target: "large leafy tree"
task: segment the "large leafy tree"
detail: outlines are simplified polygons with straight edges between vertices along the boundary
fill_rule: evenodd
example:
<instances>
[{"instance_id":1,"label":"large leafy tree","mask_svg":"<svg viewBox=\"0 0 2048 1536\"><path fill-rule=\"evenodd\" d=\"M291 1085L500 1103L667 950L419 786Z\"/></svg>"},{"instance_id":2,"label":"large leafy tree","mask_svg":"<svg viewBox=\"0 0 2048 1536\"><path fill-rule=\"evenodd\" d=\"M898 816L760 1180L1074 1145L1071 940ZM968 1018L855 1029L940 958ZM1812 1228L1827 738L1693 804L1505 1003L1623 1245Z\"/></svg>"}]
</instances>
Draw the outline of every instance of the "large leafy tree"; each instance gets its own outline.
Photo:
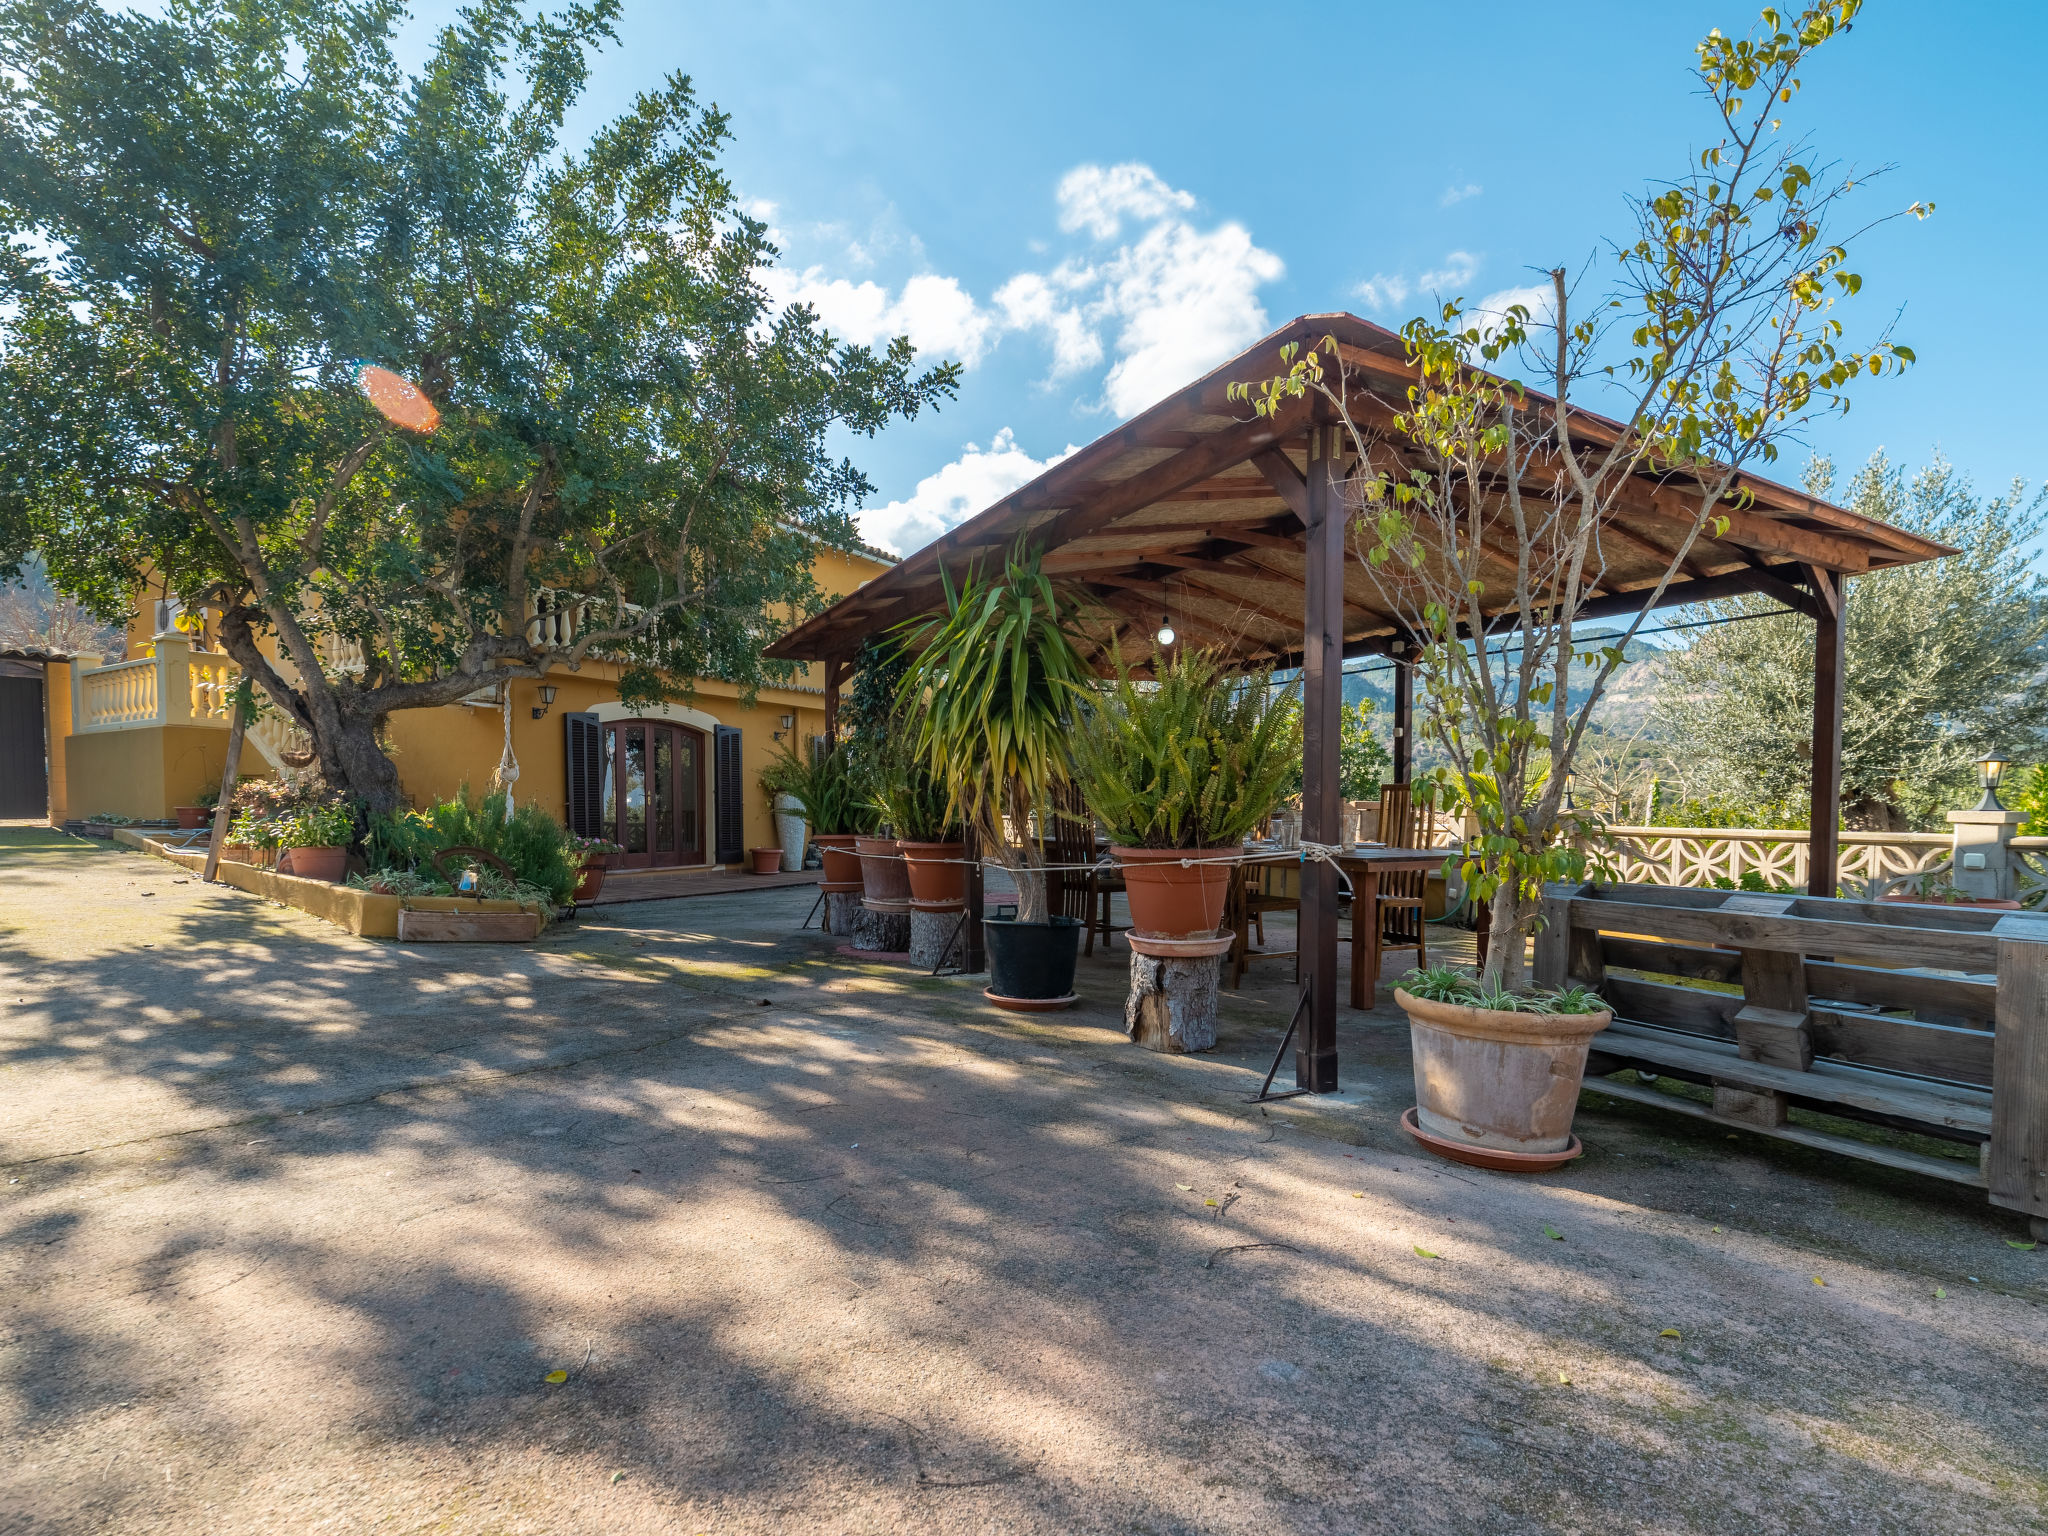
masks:
<instances>
[{"instance_id":1,"label":"large leafy tree","mask_svg":"<svg viewBox=\"0 0 2048 1536\"><path fill-rule=\"evenodd\" d=\"M398 778L377 737L386 716L601 655L627 660L626 696L653 699L693 674L766 681L759 645L779 608L815 606L809 563L820 544L849 545L866 480L825 446L835 427L867 435L952 393L955 367L916 371L907 340L880 350L836 344L806 308L775 311L758 279L776 251L738 204L717 160L728 124L678 75L570 151L560 137L617 0L528 17L506 0L478 0L440 34L416 75L393 63L394 0L173 0L158 18L75 0L6 0L0 17L0 221L11 239L0 266L0 564L40 548L57 583L112 613L153 573L189 603L219 608L224 646L313 740L325 777L377 809L398 801ZM371 403L366 363L413 381L431 407L401 426Z\"/></svg>"},{"instance_id":2,"label":"large leafy tree","mask_svg":"<svg viewBox=\"0 0 2048 1536\"><path fill-rule=\"evenodd\" d=\"M1983 498L1965 475L1939 456L1911 477L1879 452L1853 477L1848 503L1853 509L1958 548L1951 558L1858 576L1846 583L1843 811L1851 826L1901 831L1975 799L1975 761L1989 753L2028 761L2048 748L2048 581L2036 569L2031 550L2048 523L2048 488L2028 499L2017 481L2003 497ZM1685 744L1686 791L1696 798L1732 807L1767 809L1806 797L1812 766L1802 723L1811 719L1813 626L1757 598L1712 605L1706 616L1734 621L1703 630L1687 649L1657 664L1661 686L1652 722L1662 737ZM1834 471L1822 460L1807 479L1816 496L1828 493Z\"/></svg>"}]
</instances>

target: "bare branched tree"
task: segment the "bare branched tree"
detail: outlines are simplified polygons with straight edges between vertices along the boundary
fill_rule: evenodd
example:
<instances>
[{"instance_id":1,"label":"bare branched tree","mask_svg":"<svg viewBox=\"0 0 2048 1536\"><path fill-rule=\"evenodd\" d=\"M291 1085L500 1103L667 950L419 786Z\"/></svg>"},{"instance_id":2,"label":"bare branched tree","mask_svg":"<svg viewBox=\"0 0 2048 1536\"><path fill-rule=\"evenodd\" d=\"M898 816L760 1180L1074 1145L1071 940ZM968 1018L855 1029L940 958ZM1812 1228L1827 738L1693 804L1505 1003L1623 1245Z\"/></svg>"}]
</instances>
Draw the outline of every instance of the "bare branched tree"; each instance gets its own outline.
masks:
<instances>
[{"instance_id":1,"label":"bare branched tree","mask_svg":"<svg viewBox=\"0 0 2048 1536\"><path fill-rule=\"evenodd\" d=\"M1465 876L1492 913L1487 979L1518 986L1542 883L1584 876L1589 825L1562 812L1563 785L1604 691L1637 631L1703 535L1719 538L1752 513L1747 473L1767 464L1816 417L1846 410L1851 382L1903 369L1913 355L1886 335L1850 346L1836 308L1861 286L1847 265L1850 236L1835 232L1856 177L1839 167L1814 167L1807 145L1785 140L1781 120L1812 51L1849 28L1861 0L1826 0L1789 19L1766 9L1758 35L1738 41L1714 31L1698 45L1696 74L1719 119L1719 134L1685 174L1630 201L1637 231L1598 262L1605 293L1587 302L1565 268L1550 270L1542 312L1520 303L1483 315L1455 300L1402 328L1415 380L1398 402L1358 386L1334 340L1289 358L1285 375L1239 388L1263 413L1310 392L1325 400L1348 432L1352 465L1344 484L1357 550L1385 605L1415 642L1426 707L1421 729L1442 752L1441 782L1476 818L1480 836L1466 849ZM1582 644L1575 625L1622 547L1638 565L1647 546L1664 569L1631 621ZM1647 499L1682 532L1673 549L1650 544L1621 526L1618 513ZM1579 401L1596 384L1611 417L1592 416ZM1591 682L1576 694L1567 686L1575 660Z\"/></svg>"}]
</instances>

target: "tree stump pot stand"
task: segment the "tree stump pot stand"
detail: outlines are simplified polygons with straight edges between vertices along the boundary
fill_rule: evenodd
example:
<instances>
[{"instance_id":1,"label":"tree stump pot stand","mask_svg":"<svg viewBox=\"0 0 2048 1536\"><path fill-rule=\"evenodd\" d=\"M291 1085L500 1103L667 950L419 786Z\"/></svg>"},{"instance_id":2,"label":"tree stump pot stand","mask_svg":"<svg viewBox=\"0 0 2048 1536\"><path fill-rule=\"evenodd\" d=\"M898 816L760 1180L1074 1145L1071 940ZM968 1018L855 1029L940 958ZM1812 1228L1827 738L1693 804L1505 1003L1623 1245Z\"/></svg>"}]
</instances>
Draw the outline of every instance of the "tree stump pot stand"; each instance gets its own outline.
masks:
<instances>
[{"instance_id":1,"label":"tree stump pot stand","mask_svg":"<svg viewBox=\"0 0 2048 1536\"><path fill-rule=\"evenodd\" d=\"M1176 1054L1214 1049L1220 996L1221 959L1235 943L1234 932L1199 938L1161 939L1132 931L1125 936L1131 949L1130 971L1131 985L1125 1008L1126 1032L1133 1043L1154 1051Z\"/></svg>"}]
</instances>

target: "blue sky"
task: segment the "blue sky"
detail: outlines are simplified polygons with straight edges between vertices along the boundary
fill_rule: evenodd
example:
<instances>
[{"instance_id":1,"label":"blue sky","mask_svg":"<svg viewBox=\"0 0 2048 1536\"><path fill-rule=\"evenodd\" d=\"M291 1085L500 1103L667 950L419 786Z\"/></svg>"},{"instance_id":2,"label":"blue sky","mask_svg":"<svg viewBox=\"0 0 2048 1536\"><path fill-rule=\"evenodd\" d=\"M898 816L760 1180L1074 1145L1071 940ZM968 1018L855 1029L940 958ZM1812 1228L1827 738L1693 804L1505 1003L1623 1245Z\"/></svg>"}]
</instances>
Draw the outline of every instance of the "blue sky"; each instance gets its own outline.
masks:
<instances>
[{"instance_id":1,"label":"blue sky","mask_svg":"<svg viewBox=\"0 0 2048 1536\"><path fill-rule=\"evenodd\" d=\"M1752 3L1220 5L856 5L777 0L718 6L628 0L619 45L600 61L578 127L584 131L673 70L733 116L732 176L785 246L777 291L810 299L840 332L865 340L903 329L930 352L970 363L958 402L853 450L882 492L864 527L878 541L910 549L1296 313L1344 308L1396 326L1435 290L1478 298L1528 283L1552 264L1578 265L1624 228L1623 196L1682 168L1714 127L1686 70L1706 29L1749 30ZM1811 135L1822 157L1897 170L1865 187L1867 213L1932 199L1936 217L1887 225L1857 251L1866 286L1851 315L1873 329L1901 309L1896 332L1922 360L1902 380L1870 382L1848 419L1822 425L1813 442L1849 469L1879 445L1915 464L1939 447L1988 489L2048 474L2041 392L2019 376L2048 340L2039 282L2048 223L2048 99L2036 76L2048 48L2048 5L1872 2L1851 33L1820 51L1787 128Z\"/></svg>"}]
</instances>

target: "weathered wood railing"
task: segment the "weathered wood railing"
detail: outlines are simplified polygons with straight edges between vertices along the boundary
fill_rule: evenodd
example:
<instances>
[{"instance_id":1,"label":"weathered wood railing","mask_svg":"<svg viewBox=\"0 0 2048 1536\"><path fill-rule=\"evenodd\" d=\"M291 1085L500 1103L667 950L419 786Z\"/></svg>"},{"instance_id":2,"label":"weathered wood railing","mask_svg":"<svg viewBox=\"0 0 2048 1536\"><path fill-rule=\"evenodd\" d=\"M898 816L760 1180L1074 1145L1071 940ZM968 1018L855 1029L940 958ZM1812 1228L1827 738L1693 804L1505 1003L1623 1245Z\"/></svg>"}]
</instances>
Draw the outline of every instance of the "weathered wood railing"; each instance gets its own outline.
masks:
<instances>
[{"instance_id":1,"label":"weathered wood railing","mask_svg":"<svg viewBox=\"0 0 2048 1536\"><path fill-rule=\"evenodd\" d=\"M1647 885L1548 887L1536 947L1536 980L1547 987L1573 982L1597 988L1615 1008L1615 1022L1595 1040L1586 1086L1603 1093L1986 1189L1993 1204L2027 1214L2038 1235L2048 1235L2048 916L1977 908L1875 903ZM1795 1108L1906 1130L1979 1149L1975 1160L1945 1158L1853 1138L1789 1118ZM1712 1088L1711 1105L1605 1075L1628 1067Z\"/></svg>"}]
</instances>

